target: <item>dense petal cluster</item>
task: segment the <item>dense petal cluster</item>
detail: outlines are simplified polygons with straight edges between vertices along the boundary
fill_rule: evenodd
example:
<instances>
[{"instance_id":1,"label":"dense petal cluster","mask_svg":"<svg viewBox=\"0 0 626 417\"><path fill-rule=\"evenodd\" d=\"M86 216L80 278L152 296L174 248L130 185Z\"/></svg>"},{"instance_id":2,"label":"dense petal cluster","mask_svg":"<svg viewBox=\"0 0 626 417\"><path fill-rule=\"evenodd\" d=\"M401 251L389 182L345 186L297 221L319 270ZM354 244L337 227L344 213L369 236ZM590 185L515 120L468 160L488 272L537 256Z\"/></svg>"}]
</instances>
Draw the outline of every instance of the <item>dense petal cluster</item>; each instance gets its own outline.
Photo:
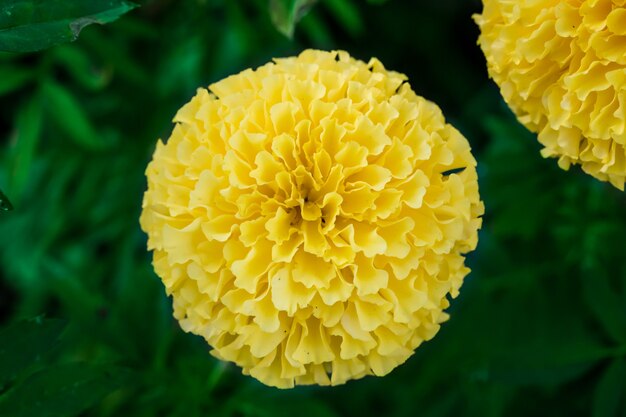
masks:
<instances>
[{"instance_id":1,"label":"dense petal cluster","mask_svg":"<svg viewBox=\"0 0 626 417\"><path fill-rule=\"evenodd\" d=\"M542 154L546 157L557 157L562 168L567 169L573 164L580 164L584 171L623 190L626 172L626 0L535 0L529 1L483 0L484 7L483 14L474 17L481 30L479 42L487 59L490 75L500 87L503 96L523 124L538 134L538 138L544 147Z\"/></svg>"},{"instance_id":2,"label":"dense petal cluster","mask_svg":"<svg viewBox=\"0 0 626 417\"><path fill-rule=\"evenodd\" d=\"M338 384L370 374L384 375L408 358L420 343L433 337L446 317L447 295L456 296L468 269L462 255L476 247L483 206L479 197L475 162L466 139L445 121L438 107L415 94L402 74L388 71L374 58L368 64L351 58L347 53L306 50L297 57L281 59L225 79L197 92L196 96L175 115L175 127L166 145L160 142L147 169L148 185L140 224L149 236L148 245L154 252L154 268L173 297L174 313L184 330L204 336L218 358L233 362L266 384L285 388L300 384Z\"/></svg>"}]
</instances>

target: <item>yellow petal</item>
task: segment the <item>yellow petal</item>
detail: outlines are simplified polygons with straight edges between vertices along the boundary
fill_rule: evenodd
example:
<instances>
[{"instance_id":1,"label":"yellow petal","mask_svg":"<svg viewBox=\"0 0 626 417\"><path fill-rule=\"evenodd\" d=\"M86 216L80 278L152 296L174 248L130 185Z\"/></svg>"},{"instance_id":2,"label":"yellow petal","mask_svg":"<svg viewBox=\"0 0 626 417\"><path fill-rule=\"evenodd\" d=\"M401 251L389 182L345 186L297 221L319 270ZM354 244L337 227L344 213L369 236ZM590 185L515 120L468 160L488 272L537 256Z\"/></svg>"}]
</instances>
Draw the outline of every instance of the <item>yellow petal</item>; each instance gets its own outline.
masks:
<instances>
[{"instance_id":1,"label":"yellow petal","mask_svg":"<svg viewBox=\"0 0 626 417\"><path fill-rule=\"evenodd\" d=\"M258 245L250 249L250 250L244 259L233 262L231 269L236 278L235 283L236 286L243 289L252 294L256 292L257 286L261 278L268 270L271 265L271 250L268 244Z\"/></svg>"}]
</instances>

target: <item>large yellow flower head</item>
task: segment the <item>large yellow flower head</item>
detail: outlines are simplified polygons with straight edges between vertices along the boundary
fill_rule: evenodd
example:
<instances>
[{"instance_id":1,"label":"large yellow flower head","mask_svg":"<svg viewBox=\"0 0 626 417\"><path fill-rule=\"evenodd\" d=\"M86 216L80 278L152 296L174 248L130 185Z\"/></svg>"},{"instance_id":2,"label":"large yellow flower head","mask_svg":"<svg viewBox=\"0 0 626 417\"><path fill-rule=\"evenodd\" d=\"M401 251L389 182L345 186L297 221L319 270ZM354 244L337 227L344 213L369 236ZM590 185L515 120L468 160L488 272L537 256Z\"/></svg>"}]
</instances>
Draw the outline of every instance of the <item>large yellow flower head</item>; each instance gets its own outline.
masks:
<instances>
[{"instance_id":1,"label":"large yellow flower head","mask_svg":"<svg viewBox=\"0 0 626 417\"><path fill-rule=\"evenodd\" d=\"M544 148L541 153L546 157L557 157L562 168L567 169L573 164L580 164L584 171L623 190L626 177L626 0L483 0L484 8L482 15L474 17L482 32L479 41L487 60L490 75L500 87L505 100L523 124L536 133Z\"/></svg>"},{"instance_id":2,"label":"large yellow flower head","mask_svg":"<svg viewBox=\"0 0 626 417\"><path fill-rule=\"evenodd\" d=\"M218 358L233 362L266 384L284 388L300 384L334 385L370 374L384 375L406 360L420 343L433 337L446 317L447 295L456 296L468 269L464 265L464 254L476 247L483 206L479 197L475 162L466 139L445 121L438 107L415 94L402 74L388 71L374 58L368 64L351 58L347 53L308 50L294 58L278 59L255 70L246 70L203 89L176 114L174 131L165 145L159 142L147 170L148 190L145 194L141 224L149 236L148 247L154 251L154 267L173 298L174 314L184 330L204 336Z\"/></svg>"}]
</instances>

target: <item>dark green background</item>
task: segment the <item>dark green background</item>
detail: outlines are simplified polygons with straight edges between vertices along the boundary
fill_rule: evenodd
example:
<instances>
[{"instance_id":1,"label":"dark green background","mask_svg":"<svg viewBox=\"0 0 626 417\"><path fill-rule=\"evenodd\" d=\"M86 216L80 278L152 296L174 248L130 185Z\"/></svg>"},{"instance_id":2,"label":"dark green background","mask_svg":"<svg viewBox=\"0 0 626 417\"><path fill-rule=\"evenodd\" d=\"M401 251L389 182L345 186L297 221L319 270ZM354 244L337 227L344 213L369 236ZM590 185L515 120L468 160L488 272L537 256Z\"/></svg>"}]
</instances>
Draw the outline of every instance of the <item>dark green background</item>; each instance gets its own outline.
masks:
<instances>
[{"instance_id":1,"label":"dark green background","mask_svg":"<svg viewBox=\"0 0 626 417\"><path fill-rule=\"evenodd\" d=\"M581 173L560 171L553 160L542 160L536 138L515 121L488 77L471 15L481 10L478 0L407 1L321 0L296 27L294 41L282 36L271 23L267 0L150 0L112 24L86 27L77 41L30 54L0 54L0 187L10 198L16 210L0 213L0 359L0 416L315 416L599 416L626 416L626 194ZM193 95L196 88L278 56L293 55L308 47L346 50L359 59L379 58L388 68L406 73L415 92L440 104L447 118L468 137L479 163L480 186L486 209L479 245L468 261L473 270L450 309L451 318L435 339L423 345L409 361L384 378L370 377L335 388L305 387L284 391L269 388L212 358L202 338L183 333L171 316L171 305L158 278L154 275L138 220L145 183L144 170L158 137L167 138L175 111Z\"/></svg>"}]
</instances>

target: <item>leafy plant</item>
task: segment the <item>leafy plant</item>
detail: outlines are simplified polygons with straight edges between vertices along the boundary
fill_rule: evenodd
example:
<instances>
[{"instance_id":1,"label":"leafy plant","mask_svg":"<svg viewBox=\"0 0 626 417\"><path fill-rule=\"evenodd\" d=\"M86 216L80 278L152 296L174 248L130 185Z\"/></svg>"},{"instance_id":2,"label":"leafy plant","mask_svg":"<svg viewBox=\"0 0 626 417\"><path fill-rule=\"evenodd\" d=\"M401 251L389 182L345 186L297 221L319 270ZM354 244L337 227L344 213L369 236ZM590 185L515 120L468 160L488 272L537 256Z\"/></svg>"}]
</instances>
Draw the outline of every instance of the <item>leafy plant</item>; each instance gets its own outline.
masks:
<instances>
[{"instance_id":1,"label":"leafy plant","mask_svg":"<svg viewBox=\"0 0 626 417\"><path fill-rule=\"evenodd\" d=\"M29 52L41 50L57 44L76 40L82 29L91 24L102 24L114 21L121 15L133 9L136 5L124 0L75 0L71 1L55 0L4 0L0 5L0 51L19 52Z\"/></svg>"}]
</instances>

